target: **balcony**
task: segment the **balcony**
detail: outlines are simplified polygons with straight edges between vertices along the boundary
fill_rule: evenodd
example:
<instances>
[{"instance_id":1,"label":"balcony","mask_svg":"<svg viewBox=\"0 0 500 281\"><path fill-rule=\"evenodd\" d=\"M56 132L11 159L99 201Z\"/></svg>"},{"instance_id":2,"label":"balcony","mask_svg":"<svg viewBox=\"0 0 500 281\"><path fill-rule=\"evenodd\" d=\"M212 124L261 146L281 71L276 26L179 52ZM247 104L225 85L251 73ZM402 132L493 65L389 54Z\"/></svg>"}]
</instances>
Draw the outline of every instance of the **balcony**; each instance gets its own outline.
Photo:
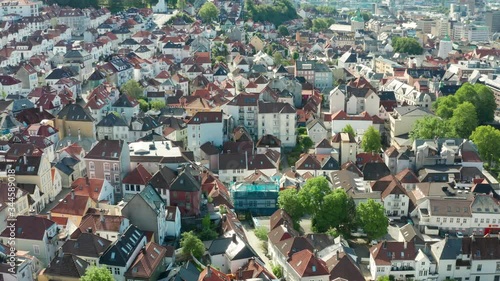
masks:
<instances>
[{"instance_id":1,"label":"balcony","mask_svg":"<svg viewBox=\"0 0 500 281\"><path fill-rule=\"evenodd\" d=\"M415 269L413 267L409 266L402 266L398 267L394 266L392 268L391 266L391 271L396 272L405 272L414 271Z\"/></svg>"}]
</instances>

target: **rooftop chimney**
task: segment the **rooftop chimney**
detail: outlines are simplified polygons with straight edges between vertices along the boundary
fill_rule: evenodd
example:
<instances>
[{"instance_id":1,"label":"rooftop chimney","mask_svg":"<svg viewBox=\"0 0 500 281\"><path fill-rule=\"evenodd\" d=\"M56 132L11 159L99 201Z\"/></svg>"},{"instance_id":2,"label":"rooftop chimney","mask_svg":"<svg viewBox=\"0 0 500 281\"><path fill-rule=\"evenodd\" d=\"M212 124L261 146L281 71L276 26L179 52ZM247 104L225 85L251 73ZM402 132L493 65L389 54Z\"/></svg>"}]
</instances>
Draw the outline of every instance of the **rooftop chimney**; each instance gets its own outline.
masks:
<instances>
[{"instance_id":1,"label":"rooftop chimney","mask_svg":"<svg viewBox=\"0 0 500 281\"><path fill-rule=\"evenodd\" d=\"M105 221L104 212L105 212L104 209L101 209L100 212L100 222L104 222Z\"/></svg>"},{"instance_id":2,"label":"rooftop chimney","mask_svg":"<svg viewBox=\"0 0 500 281\"><path fill-rule=\"evenodd\" d=\"M407 244L408 244L406 240L404 242L404 249L407 249Z\"/></svg>"},{"instance_id":3,"label":"rooftop chimney","mask_svg":"<svg viewBox=\"0 0 500 281\"><path fill-rule=\"evenodd\" d=\"M315 258L318 258L318 250L316 249L314 249L313 253Z\"/></svg>"},{"instance_id":4,"label":"rooftop chimney","mask_svg":"<svg viewBox=\"0 0 500 281\"><path fill-rule=\"evenodd\" d=\"M73 190L71 190L71 200L74 200L75 196L75 191Z\"/></svg>"},{"instance_id":5,"label":"rooftop chimney","mask_svg":"<svg viewBox=\"0 0 500 281\"><path fill-rule=\"evenodd\" d=\"M41 106L39 106L39 110L41 114L43 111L43 107Z\"/></svg>"},{"instance_id":6,"label":"rooftop chimney","mask_svg":"<svg viewBox=\"0 0 500 281\"><path fill-rule=\"evenodd\" d=\"M206 276L209 277L211 276L211 266L209 265L207 265L206 269L207 267L207 271Z\"/></svg>"},{"instance_id":7,"label":"rooftop chimney","mask_svg":"<svg viewBox=\"0 0 500 281\"><path fill-rule=\"evenodd\" d=\"M92 228L90 227L87 228L87 233L92 233Z\"/></svg>"},{"instance_id":8,"label":"rooftop chimney","mask_svg":"<svg viewBox=\"0 0 500 281\"><path fill-rule=\"evenodd\" d=\"M88 176L85 177L86 183L86 185L90 185L90 180Z\"/></svg>"},{"instance_id":9,"label":"rooftop chimney","mask_svg":"<svg viewBox=\"0 0 500 281\"><path fill-rule=\"evenodd\" d=\"M238 243L236 236L236 234L233 234L232 237L232 242L236 244Z\"/></svg>"},{"instance_id":10,"label":"rooftop chimney","mask_svg":"<svg viewBox=\"0 0 500 281\"><path fill-rule=\"evenodd\" d=\"M340 253L337 249L336 254L336 259L339 260L339 257Z\"/></svg>"},{"instance_id":11,"label":"rooftop chimney","mask_svg":"<svg viewBox=\"0 0 500 281\"><path fill-rule=\"evenodd\" d=\"M82 130L78 129L78 140L81 141L81 131Z\"/></svg>"},{"instance_id":12,"label":"rooftop chimney","mask_svg":"<svg viewBox=\"0 0 500 281\"><path fill-rule=\"evenodd\" d=\"M29 214L31 216L35 216L36 213L34 209L30 209Z\"/></svg>"},{"instance_id":13,"label":"rooftop chimney","mask_svg":"<svg viewBox=\"0 0 500 281\"><path fill-rule=\"evenodd\" d=\"M52 219L51 213L49 210L47 213L47 219L50 220Z\"/></svg>"}]
</instances>

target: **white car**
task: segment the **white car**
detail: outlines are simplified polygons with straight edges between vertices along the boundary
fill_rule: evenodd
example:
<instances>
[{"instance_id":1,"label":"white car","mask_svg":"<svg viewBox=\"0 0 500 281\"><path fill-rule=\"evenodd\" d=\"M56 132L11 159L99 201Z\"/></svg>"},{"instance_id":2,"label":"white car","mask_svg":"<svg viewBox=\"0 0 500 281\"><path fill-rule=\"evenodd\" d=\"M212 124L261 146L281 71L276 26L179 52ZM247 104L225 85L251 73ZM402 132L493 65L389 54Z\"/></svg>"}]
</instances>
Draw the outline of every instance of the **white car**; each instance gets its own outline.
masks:
<instances>
[{"instance_id":1,"label":"white car","mask_svg":"<svg viewBox=\"0 0 500 281\"><path fill-rule=\"evenodd\" d=\"M456 232L456 237L459 238L463 238L464 237L463 233L459 231L460 232Z\"/></svg>"}]
</instances>

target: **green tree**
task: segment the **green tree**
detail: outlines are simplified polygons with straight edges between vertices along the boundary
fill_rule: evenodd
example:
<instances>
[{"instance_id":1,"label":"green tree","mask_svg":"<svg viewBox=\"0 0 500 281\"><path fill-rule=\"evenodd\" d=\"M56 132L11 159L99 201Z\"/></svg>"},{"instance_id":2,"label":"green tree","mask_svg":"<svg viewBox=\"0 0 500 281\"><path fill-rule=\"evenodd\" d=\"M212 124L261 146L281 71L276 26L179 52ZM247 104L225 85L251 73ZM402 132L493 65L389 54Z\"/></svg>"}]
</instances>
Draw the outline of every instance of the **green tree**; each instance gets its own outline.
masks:
<instances>
[{"instance_id":1,"label":"green tree","mask_svg":"<svg viewBox=\"0 0 500 281\"><path fill-rule=\"evenodd\" d=\"M356 136L356 134L354 128L349 124L348 124L343 128L342 132L347 133L352 136Z\"/></svg>"},{"instance_id":2,"label":"green tree","mask_svg":"<svg viewBox=\"0 0 500 281\"><path fill-rule=\"evenodd\" d=\"M463 138L468 138L471 134L474 129L478 126L478 120L475 106L469 102L465 102L461 104L454 110L452 118L450 120L450 125L457 136Z\"/></svg>"},{"instance_id":3,"label":"green tree","mask_svg":"<svg viewBox=\"0 0 500 281\"><path fill-rule=\"evenodd\" d=\"M367 235L369 239L377 239L384 236L387 232L388 224L388 219L385 215L385 211L383 206L369 198L368 201L359 204L356 210L357 218L359 225Z\"/></svg>"},{"instance_id":4,"label":"green tree","mask_svg":"<svg viewBox=\"0 0 500 281\"><path fill-rule=\"evenodd\" d=\"M307 31L308 30L312 29L312 20L310 18L306 18L305 20L304 18L304 27Z\"/></svg>"},{"instance_id":5,"label":"green tree","mask_svg":"<svg viewBox=\"0 0 500 281\"><path fill-rule=\"evenodd\" d=\"M184 10L186 6L186 0L177 0L176 6L179 11L184 11Z\"/></svg>"},{"instance_id":6,"label":"green tree","mask_svg":"<svg viewBox=\"0 0 500 281\"><path fill-rule=\"evenodd\" d=\"M151 109L156 110L160 110L166 107L166 105L165 101L158 100L154 100L150 102L150 105Z\"/></svg>"},{"instance_id":7,"label":"green tree","mask_svg":"<svg viewBox=\"0 0 500 281\"><path fill-rule=\"evenodd\" d=\"M323 197L323 201L320 207L321 210L313 217L313 227L316 232L325 232L330 229L334 229L338 232L346 235L351 233L354 223L355 217L351 215L356 213L354 201L347 194L344 189L337 189Z\"/></svg>"},{"instance_id":8,"label":"green tree","mask_svg":"<svg viewBox=\"0 0 500 281\"><path fill-rule=\"evenodd\" d=\"M312 31L317 32L319 32L327 30L331 25L335 23L335 20L334 20L330 18L317 18L312 20Z\"/></svg>"},{"instance_id":9,"label":"green tree","mask_svg":"<svg viewBox=\"0 0 500 281\"><path fill-rule=\"evenodd\" d=\"M291 217L294 222L294 226L298 224L303 216L305 215L305 209L302 203L299 198L297 190L293 188L288 188L279 192L278 201L278 206L286 212Z\"/></svg>"},{"instance_id":10,"label":"green tree","mask_svg":"<svg viewBox=\"0 0 500 281\"><path fill-rule=\"evenodd\" d=\"M280 25L278 28L278 33L282 36L288 36L290 35L289 31L287 27L283 25Z\"/></svg>"},{"instance_id":11,"label":"green tree","mask_svg":"<svg viewBox=\"0 0 500 281\"><path fill-rule=\"evenodd\" d=\"M309 179L300 190L298 194L298 198L302 203L304 207L313 217L321 211L321 207L323 203L324 197L331 192L328 181L322 176Z\"/></svg>"},{"instance_id":12,"label":"green tree","mask_svg":"<svg viewBox=\"0 0 500 281\"><path fill-rule=\"evenodd\" d=\"M121 86L121 91L127 95L136 99L144 95L144 90L142 86L136 81L132 79L131 79Z\"/></svg>"},{"instance_id":13,"label":"green tree","mask_svg":"<svg viewBox=\"0 0 500 281\"><path fill-rule=\"evenodd\" d=\"M282 53L277 51L273 53L273 57L274 63L276 66L281 65L285 63L285 59L284 59L282 54L280 54Z\"/></svg>"},{"instance_id":14,"label":"green tree","mask_svg":"<svg viewBox=\"0 0 500 281\"><path fill-rule=\"evenodd\" d=\"M200 9L198 13L198 15L202 20L204 22L211 22L217 19L219 15L219 11L218 9L213 2L208 2L207 0Z\"/></svg>"},{"instance_id":15,"label":"green tree","mask_svg":"<svg viewBox=\"0 0 500 281\"><path fill-rule=\"evenodd\" d=\"M380 276L382 277L378 277L377 280L378 281L390 281L390 280L389 276Z\"/></svg>"},{"instance_id":16,"label":"green tree","mask_svg":"<svg viewBox=\"0 0 500 281\"><path fill-rule=\"evenodd\" d=\"M477 114L479 124L484 124L493 121L495 112L497 106L495 97L493 91L488 87L482 84L474 84L474 88L478 96L478 103L476 104Z\"/></svg>"},{"instance_id":17,"label":"green tree","mask_svg":"<svg viewBox=\"0 0 500 281\"><path fill-rule=\"evenodd\" d=\"M433 105L436 115L437 115L442 118L447 119L452 118L454 109L458 106L459 102L457 98L458 97L452 96L439 97Z\"/></svg>"},{"instance_id":18,"label":"green tree","mask_svg":"<svg viewBox=\"0 0 500 281\"><path fill-rule=\"evenodd\" d=\"M470 138L477 147L480 155L483 160L489 162L489 167L491 167L492 160L497 161L500 157L500 131L491 126L480 126L475 129L471 134Z\"/></svg>"},{"instance_id":19,"label":"green tree","mask_svg":"<svg viewBox=\"0 0 500 281\"><path fill-rule=\"evenodd\" d=\"M283 268L278 264L274 265L273 263L272 267L272 271L276 278L282 278L283 276Z\"/></svg>"},{"instance_id":20,"label":"green tree","mask_svg":"<svg viewBox=\"0 0 500 281\"><path fill-rule=\"evenodd\" d=\"M363 136L361 145L363 150L366 152L373 152L377 153L381 150L382 146L381 141L381 136L379 131L377 130L372 126L370 126L366 131Z\"/></svg>"},{"instance_id":21,"label":"green tree","mask_svg":"<svg viewBox=\"0 0 500 281\"><path fill-rule=\"evenodd\" d=\"M257 227L254 231L255 236L260 240L265 241L269 240L268 239L268 235L267 237L268 232L266 228L267 227L259 226L261 227Z\"/></svg>"},{"instance_id":22,"label":"green tree","mask_svg":"<svg viewBox=\"0 0 500 281\"><path fill-rule=\"evenodd\" d=\"M469 102L475 106L477 105L478 101L478 96L473 85L469 83L464 83L457 91L454 96L457 98L459 104L461 104L465 102Z\"/></svg>"},{"instance_id":23,"label":"green tree","mask_svg":"<svg viewBox=\"0 0 500 281\"><path fill-rule=\"evenodd\" d=\"M394 52L402 53L406 53L410 55L421 55L423 51L423 47L420 44L415 38L403 37L399 37L395 36L392 40L392 45L394 49Z\"/></svg>"},{"instance_id":24,"label":"green tree","mask_svg":"<svg viewBox=\"0 0 500 281\"><path fill-rule=\"evenodd\" d=\"M190 232L186 232L182 233L182 237L180 243L181 248L182 246L182 254L187 257L190 257L191 253L195 258L199 259L202 257L205 252L205 247L202 241L195 235L193 231L188 231Z\"/></svg>"},{"instance_id":25,"label":"green tree","mask_svg":"<svg viewBox=\"0 0 500 281\"><path fill-rule=\"evenodd\" d=\"M140 109L141 111L146 112L149 110L149 104L146 100L141 98L141 99L138 100Z\"/></svg>"},{"instance_id":26,"label":"green tree","mask_svg":"<svg viewBox=\"0 0 500 281\"><path fill-rule=\"evenodd\" d=\"M292 59L296 61L300 58L300 56L298 52L294 51L292 54Z\"/></svg>"},{"instance_id":27,"label":"green tree","mask_svg":"<svg viewBox=\"0 0 500 281\"><path fill-rule=\"evenodd\" d=\"M299 141L302 146L304 151L306 152L307 151L312 147L313 147L314 143L310 137L306 135L301 135L303 136L299 136Z\"/></svg>"},{"instance_id":28,"label":"green tree","mask_svg":"<svg viewBox=\"0 0 500 281\"><path fill-rule=\"evenodd\" d=\"M218 235L216 231L215 231L209 214L207 214L202 220L202 228L198 236L202 241L211 240L212 240L218 237Z\"/></svg>"},{"instance_id":29,"label":"green tree","mask_svg":"<svg viewBox=\"0 0 500 281\"><path fill-rule=\"evenodd\" d=\"M82 281L112 281L114 280L113 276L109 270L105 267L90 266L85 270L85 274L79 279Z\"/></svg>"},{"instance_id":30,"label":"green tree","mask_svg":"<svg viewBox=\"0 0 500 281\"><path fill-rule=\"evenodd\" d=\"M413 125L413 127L410 132L410 136L413 140L418 139L433 139L436 137L445 138L454 137L454 133L448 121L436 116L427 116L422 119L417 120Z\"/></svg>"},{"instance_id":31,"label":"green tree","mask_svg":"<svg viewBox=\"0 0 500 281\"><path fill-rule=\"evenodd\" d=\"M260 4L256 5L254 0L246 0L244 5L245 9L244 15L245 13L248 19L249 18L256 22L260 22L271 21L276 27L284 23L284 22L298 18L298 15L295 8L294 4L289 0L276 0L271 3L273 4Z\"/></svg>"}]
</instances>

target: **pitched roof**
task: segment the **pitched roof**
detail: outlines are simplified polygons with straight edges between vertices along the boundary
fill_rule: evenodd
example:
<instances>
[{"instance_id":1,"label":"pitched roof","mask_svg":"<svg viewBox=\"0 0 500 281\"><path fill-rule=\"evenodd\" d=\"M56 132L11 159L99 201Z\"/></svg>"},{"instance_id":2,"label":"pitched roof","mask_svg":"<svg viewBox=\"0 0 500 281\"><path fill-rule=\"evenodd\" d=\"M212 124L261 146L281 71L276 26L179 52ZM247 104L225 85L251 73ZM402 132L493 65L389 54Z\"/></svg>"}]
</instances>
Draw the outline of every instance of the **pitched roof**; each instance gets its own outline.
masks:
<instances>
[{"instance_id":1,"label":"pitched roof","mask_svg":"<svg viewBox=\"0 0 500 281\"><path fill-rule=\"evenodd\" d=\"M417 250L414 243L410 243L394 241L384 241L375 245L370 248L370 254L374 257L376 265L391 265L391 261L406 260L414 260L417 254Z\"/></svg>"},{"instance_id":2,"label":"pitched roof","mask_svg":"<svg viewBox=\"0 0 500 281\"><path fill-rule=\"evenodd\" d=\"M139 163L135 169L128 173L122 181L122 183L129 184L135 184L146 185L152 177L152 175L145 169L143 165Z\"/></svg>"},{"instance_id":3,"label":"pitched roof","mask_svg":"<svg viewBox=\"0 0 500 281\"><path fill-rule=\"evenodd\" d=\"M311 277L325 275L329 275L326 265L324 261L314 256L314 254L308 249L304 249L304 250L297 252L291 256L291 260L288 261L288 263L295 271L301 278L306 277Z\"/></svg>"},{"instance_id":4,"label":"pitched roof","mask_svg":"<svg viewBox=\"0 0 500 281\"><path fill-rule=\"evenodd\" d=\"M272 230L280 225L284 224L285 222L285 220L288 225L293 225L293 221L289 215L282 209L278 209L278 210L274 212L271 216L269 221L270 223L270 230Z\"/></svg>"},{"instance_id":5,"label":"pitched roof","mask_svg":"<svg viewBox=\"0 0 500 281\"><path fill-rule=\"evenodd\" d=\"M112 242L97 235L90 233L81 233L76 239L72 239L68 240L63 244L62 248L63 254L71 254L86 257L99 258L104 252Z\"/></svg>"},{"instance_id":6,"label":"pitched roof","mask_svg":"<svg viewBox=\"0 0 500 281\"><path fill-rule=\"evenodd\" d=\"M72 189L75 193L75 195L87 196L91 198L94 202L99 202L99 195L101 194L103 186L104 186L104 179L94 178L85 178L81 177L77 179L70 185Z\"/></svg>"},{"instance_id":7,"label":"pitched roof","mask_svg":"<svg viewBox=\"0 0 500 281\"><path fill-rule=\"evenodd\" d=\"M129 225L129 226L120 237L119 239L112 243L99 259L99 264L102 264L115 266L124 267L137 248L142 246L141 244L143 239L145 238L145 234L134 225Z\"/></svg>"},{"instance_id":8,"label":"pitched roof","mask_svg":"<svg viewBox=\"0 0 500 281\"><path fill-rule=\"evenodd\" d=\"M69 104L65 106L64 106L62 110L57 114L57 118L72 121L81 121L90 122L94 121L94 120L89 110L83 108L81 105L77 104Z\"/></svg>"},{"instance_id":9,"label":"pitched roof","mask_svg":"<svg viewBox=\"0 0 500 281\"><path fill-rule=\"evenodd\" d=\"M292 107L289 103L277 102L265 102L259 101L258 104L258 110L260 114L277 113L281 113L294 114L296 113L296 109Z\"/></svg>"},{"instance_id":10,"label":"pitched roof","mask_svg":"<svg viewBox=\"0 0 500 281\"><path fill-rule=\"evenodd\" d=\"M74 195L70 192L65 198L53 207L50 211L53 213L68 215L83 216L88 209L90 204L88 202L90 197L87 195Z\"/></svg>"},{"instance_id":11,"label":"pitched roof","mask_svg":"<svg viewBox=\"0 0 500 281\"><path fill-rule=\"evenodd\" d=\"M101 159L118 161L120 159L123 145L124 145L124 140L100 140L87 154L84 159Z\"/></svg>"},{"instance_id":12,"label":"pitched roof","mask_svg":"<svg viewBox=\"0 0 500 281\"><path fill-rule=\"evenodd\" d=\"M16 239L37 240L41 241L46 234L46 230L53 226L52 225L56 224L52 221L45 218L34 216L16 216ZM5 229L0 236L5 237L9 237L10 233L10 229Z\"/></svg>"},{"instance_id":13,"label":"pitched roof","mask_svg":"<svg viewBox=\"0 0 500 281\"><path fill-rule=\"evenodd\" d=\"M49 266L45 269L44 273L49 276L56 276L63 279L68 278L74 279L73 278L79 279L85 274L85 270L91 265L84 260L72 254L65 254L61 257L56 257L50 262Z\"/></svg>"},{"instance_id":14,"label":"pitched roof","mask_svg":"<svg viewBox=\"0 0 500 281\"><path fill-rule=\"evenodd\" d=\"M102 220L100 214L86 214L82 219L77 229L71 234L71 239L75 239L82 233L87 232L89 228L92 229L92 232L95 233L99 231L114 232L119 232L120 228L122 224L126 217L121 216L117 216L107 215L103 214Z\"/></svg>"},{"instance_id":15,"label":"pitched roof","mask_svg":"<svg viewBox=\"0 0 500 281\"><path fill-rule=\"evenodd\" d=\"M198 112L188 121L187 125L194 125L208 123L222 123L223 118L222 120L223 115L222 112Z\"/></svg>"},{"instance_id":16,"label":"pitched roof","mask_svg":"<svg viewBox=\"0 0 500 281\"><path fill-rule=\"evenodd\" d=\"M153 274L157 271L159 266L161 266L163 260L167 252L166 248L158 244L153 242L149 242L141 251L136 258L125 274L127 278L135 279L144 278L151 278Z\"/></svg>"}]
</instances>

